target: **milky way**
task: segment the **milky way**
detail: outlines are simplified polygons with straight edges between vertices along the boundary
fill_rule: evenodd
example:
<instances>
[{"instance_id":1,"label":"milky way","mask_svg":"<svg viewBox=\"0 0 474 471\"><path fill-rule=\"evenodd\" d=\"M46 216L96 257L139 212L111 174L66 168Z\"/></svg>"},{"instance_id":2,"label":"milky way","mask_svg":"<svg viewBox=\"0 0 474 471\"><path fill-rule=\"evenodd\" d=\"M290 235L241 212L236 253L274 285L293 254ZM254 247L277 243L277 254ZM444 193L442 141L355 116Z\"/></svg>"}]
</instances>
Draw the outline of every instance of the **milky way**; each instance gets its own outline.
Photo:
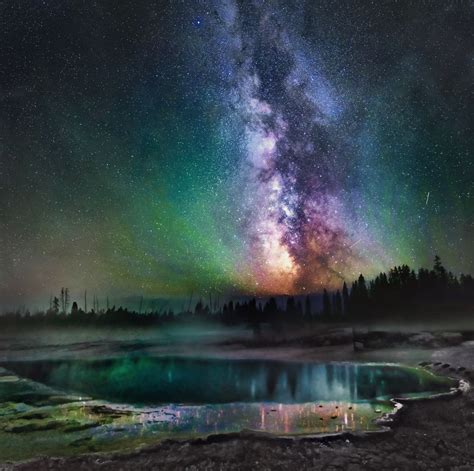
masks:
<instances>
[{"instance_id":1,"label":"milky way","mask_svg":"<svg viewBox=\"0 0 474 471\"><path fill-rule=\"evenodd\" d=\"M140 2L74 4L65 2L12 2L2 9L2 69L0 73L2 210L0 294L5 306L43 303L62 286L69 286L74 297L85 289L119 299L138 294L159 298L218 295L305 293L337 288L362 272L369 277L396 264L430 266L436 252L453 272L474 272L473 142L472 41L473 7L467 2L381 2L369 7L366 2L252 1Z\"/></svg>"},{"instance_id":2,"label":"milky way","mask_svg":"<svg viewBox=\"0 0 474 471\"><path fill-rule=\"evenodd\" d=\"M334 284L342 279L342 267L337 266L338 262L346 265L351 254L347 249L351 242L343 216L338 189L339 177L332 142L332 127L337 123L339 103L311 57L283 25L284 21L273 8L261 4L242 14L233 4L231 19L226 26L234 36L233 43L238 45L230 56L237 61L237 108L244 122L247 158L242 171L248 194L246 204L250 222L248 226L256 287L269 291L300 292ZM242 26L246 21L253 23L251 28Z\"/></svg>"}]
</instances>

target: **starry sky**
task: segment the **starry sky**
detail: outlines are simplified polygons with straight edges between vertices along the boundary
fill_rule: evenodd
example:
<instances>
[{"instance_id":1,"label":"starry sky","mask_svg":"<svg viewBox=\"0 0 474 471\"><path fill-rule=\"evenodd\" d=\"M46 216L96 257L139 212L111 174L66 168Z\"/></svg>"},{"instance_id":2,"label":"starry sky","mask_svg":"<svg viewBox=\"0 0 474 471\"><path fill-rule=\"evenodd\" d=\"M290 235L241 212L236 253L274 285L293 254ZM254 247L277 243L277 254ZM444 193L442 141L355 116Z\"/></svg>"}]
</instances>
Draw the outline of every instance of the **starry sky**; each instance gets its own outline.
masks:
<instances>
[{"instance_id":1,"label":"starry sky","mask_svg":"<svg viewBox=\"0 0 474 471\"><path fill-rule=\"evenodd\" d=\"M474 5L468 1L389 1L177 0L159 1L11 0L0 5L0 149L1 241L0 296L2 306L47 302L50 293L68 285L74 295L84 290L114 297L137 295L178 298L194 293L247 294L301 294L335 288L362 272L369 277L396 264L431 266L435 252L454 273L474 272L473 47Z\"/></svg>"}]
</instances>

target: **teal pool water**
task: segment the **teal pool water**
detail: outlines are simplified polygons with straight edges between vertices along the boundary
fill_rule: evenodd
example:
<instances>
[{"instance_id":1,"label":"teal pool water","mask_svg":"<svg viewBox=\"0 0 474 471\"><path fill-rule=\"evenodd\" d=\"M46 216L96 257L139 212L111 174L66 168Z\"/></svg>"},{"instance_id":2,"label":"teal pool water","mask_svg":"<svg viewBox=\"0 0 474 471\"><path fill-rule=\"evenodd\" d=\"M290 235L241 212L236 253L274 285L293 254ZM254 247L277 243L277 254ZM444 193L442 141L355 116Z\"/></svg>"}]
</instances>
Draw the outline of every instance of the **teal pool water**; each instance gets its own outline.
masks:
<instances>
[{"instance_id":1,"label":"teal pool water","mask_svg":"<svg viewBox=\"0 0 474 471\"><path fill-rule=\"evenodd\" d=\"M358 402L378 400L394 397L444 392L451 382L446 378L432 375L423 370L396 365L341 363L322 364L264 361L172 358L132 357L112 360L79 360L12 362L4 366L21 376L65 391L87 395L92 398L141 406L151 406L165 404L218 404L236 402L272 402L290 404L327 401Z\"/></svg>"},{"instance_id":2,"label":"teal pool water","mask_svg":"<svg viewBox=\"0 0 474 471\"><path fill-rule=\"evenodd\" d=\"M449 391L456 383L448 378L436 376L425 370L398 365L342 363L317 364L268 361L244 361L188 358L156 358L140 356L109 360L72 360L7 362L0 369L0 459L24 459L40 455L62 455L132 448L166 438L186 439L248 430L286 436L381 430L382 426L379 419L395 410L391 397L422 397Z\"/></svg>"}]
</instances>

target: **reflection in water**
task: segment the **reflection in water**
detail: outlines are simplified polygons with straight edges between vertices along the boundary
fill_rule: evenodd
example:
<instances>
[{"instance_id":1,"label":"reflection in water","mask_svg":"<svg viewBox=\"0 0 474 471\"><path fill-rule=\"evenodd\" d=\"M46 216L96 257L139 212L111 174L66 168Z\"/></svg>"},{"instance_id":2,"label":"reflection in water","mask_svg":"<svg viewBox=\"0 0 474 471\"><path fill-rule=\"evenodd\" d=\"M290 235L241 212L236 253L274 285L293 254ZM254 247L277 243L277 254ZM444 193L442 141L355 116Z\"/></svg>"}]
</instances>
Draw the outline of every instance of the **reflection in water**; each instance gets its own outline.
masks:
<instances>
[{"instance_id":1,"label":"reflection in water","mask_svg":"<svg viewBox=\"0 0 474 471\"><path fill-rule=\"evenodd\" d=\"M237 361L205 359L132 357L123 359L89 361L85 360L47 361L9 363L6 367L20 375L48 385L75 392L89 395L93 398L136 405L183 404L217 404L239 402L273 402L287 404L335 401L353 403L409 394L443 391L447 388L447 380L410 368L391 365L379 365L344 363L325 364L293 363L269 361Z\"/></svg>"},{"instance_id":2,"label":"reflection in water","mask_svg":"<svg viewBox=\"0 0 474 471\"><path fill-rule=\"evenodd\" d=\"M280 435L295 434L302 434L329 433L359 430L376 430L377 426L373 419L393 409L393 404L386 402L362 403L353 406L342 403L325 403L321 406L314 403L295 404L239 403L193 406L170 406L155 410L143 410L140 415L140 422L151 431L157 431L179 435L206 435L214 433L222 433L237 432L243 430L263 431Z\"/></svg>"},{"instance_id":3,"label":"reflection in water","mask_svg":"<svg viewBox=\"0 0 474 471\"><path fill-rule=\"evenodd\" d=\"M0 370L0 457L22 458L51 453L60 454L128 448L167 437L186 438L248 430L268 432L280 435L305 435L351 431L367 431L380 429L375 420L393 409L393 404L383 399L389 396L427 395L431 393L448 391L453 384L450 380L434 376L423 370L398 366L341 363L320 365L262 361L236 361L138 357L118 360L10 362L4 365L8 370ZM83 397L67 396L64 392L78 393ZM83 398L84 393L93 399Z\"/></svg>"}]
</instances>

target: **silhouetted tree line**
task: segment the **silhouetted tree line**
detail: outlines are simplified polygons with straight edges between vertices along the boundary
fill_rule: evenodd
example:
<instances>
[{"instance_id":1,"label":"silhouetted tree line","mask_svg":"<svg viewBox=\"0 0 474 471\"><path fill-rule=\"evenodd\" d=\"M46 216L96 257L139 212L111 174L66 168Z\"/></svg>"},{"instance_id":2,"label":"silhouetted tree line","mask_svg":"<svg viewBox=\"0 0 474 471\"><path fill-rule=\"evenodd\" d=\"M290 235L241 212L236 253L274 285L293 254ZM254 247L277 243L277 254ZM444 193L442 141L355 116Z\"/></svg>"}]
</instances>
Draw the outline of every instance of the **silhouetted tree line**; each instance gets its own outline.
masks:
<instances>
[{"instance_id":1,"label":"silhouetted tree line","mask_svg":"<svg viewBox=\"0 0 474 471\"><path fill-rule=\"evenodd\" d=\"M388 315L394 312L416 312L424 309L430 312L434 309L440 311L459 306L471 307L474 300L474 278L470 275L462 275L458 278L446 270L442 264L439 256L435 256L433 269L429 270L422 268L417 273L407 265L393 267L388 273L381 273L373 280L367 283L361 274L357 280L353 282L347 302L347 314L355 318L363 318Z\"/></svg>"},{"instance_id":2,"label":"silhouetted tree line","mask_svg":"<svg viewBox=\"0 0 474 471\"><path fill-rule=\"evenodd\" d=\"M368 283L362 274L351 285L350 290L344 281L341 290L331 293L324 289L322 296L322 308L318 309L313 304L315 296L276 298L272 297L263 303L254 298L247 301L230 301L221 306L210 299L207 305L200 298L192 311L191 300L187 311L176 314L171 309L142 312L142 298L138 312L121 307L109 307L108 297L106 309L100 309L98 298L94 296L93 309L85 312L74 300L69 314L69 289L61 288L60 298L51 296L49 310L32 315L28 312L8 313L0 317L0 324L91 325L119 325L151 326L174 322L184 323L197 320L218 321L228 325L247 324L259 335L263 324L270 324L275 331L281 331L286 324L302 324L315 321L335 322L340 321L348 322L375 319L388 319L398 313L409 313L413 315L429 313L434 310L441 312L459 308L463 309L472 308L474 301L474 278L470 275L461 275L457 277L443 267L439 256L436 256L432 270L421 268L416 272L406 265L393 267L388 273L381 273ZM84 306L87 307L87 294L85 293Z\"/></svg>"},{"instance_id":3,"label":"silhouetted tree line","mask_svg":"<svg viewBox=\"0 0 474 471\"><path fill-rule=\"evenodd\" d=\"M102 326L100 325L126 326L130 325L137 326L147 326L160 325L172 321L176 317L172 310L161 312L151 312L141 313L121 307L117 308L114 306L110 308L97 311L93 309L87 312L79 308L76 302L73 302L70 313L66 313L56 309L49 309L45 312L39 312L32 314L29 311L9 313L0 316L0 325L24 325L22 324L55 326L68 325L79 325L77 326L91 325Z\"/></svg>"}]
</instances>

